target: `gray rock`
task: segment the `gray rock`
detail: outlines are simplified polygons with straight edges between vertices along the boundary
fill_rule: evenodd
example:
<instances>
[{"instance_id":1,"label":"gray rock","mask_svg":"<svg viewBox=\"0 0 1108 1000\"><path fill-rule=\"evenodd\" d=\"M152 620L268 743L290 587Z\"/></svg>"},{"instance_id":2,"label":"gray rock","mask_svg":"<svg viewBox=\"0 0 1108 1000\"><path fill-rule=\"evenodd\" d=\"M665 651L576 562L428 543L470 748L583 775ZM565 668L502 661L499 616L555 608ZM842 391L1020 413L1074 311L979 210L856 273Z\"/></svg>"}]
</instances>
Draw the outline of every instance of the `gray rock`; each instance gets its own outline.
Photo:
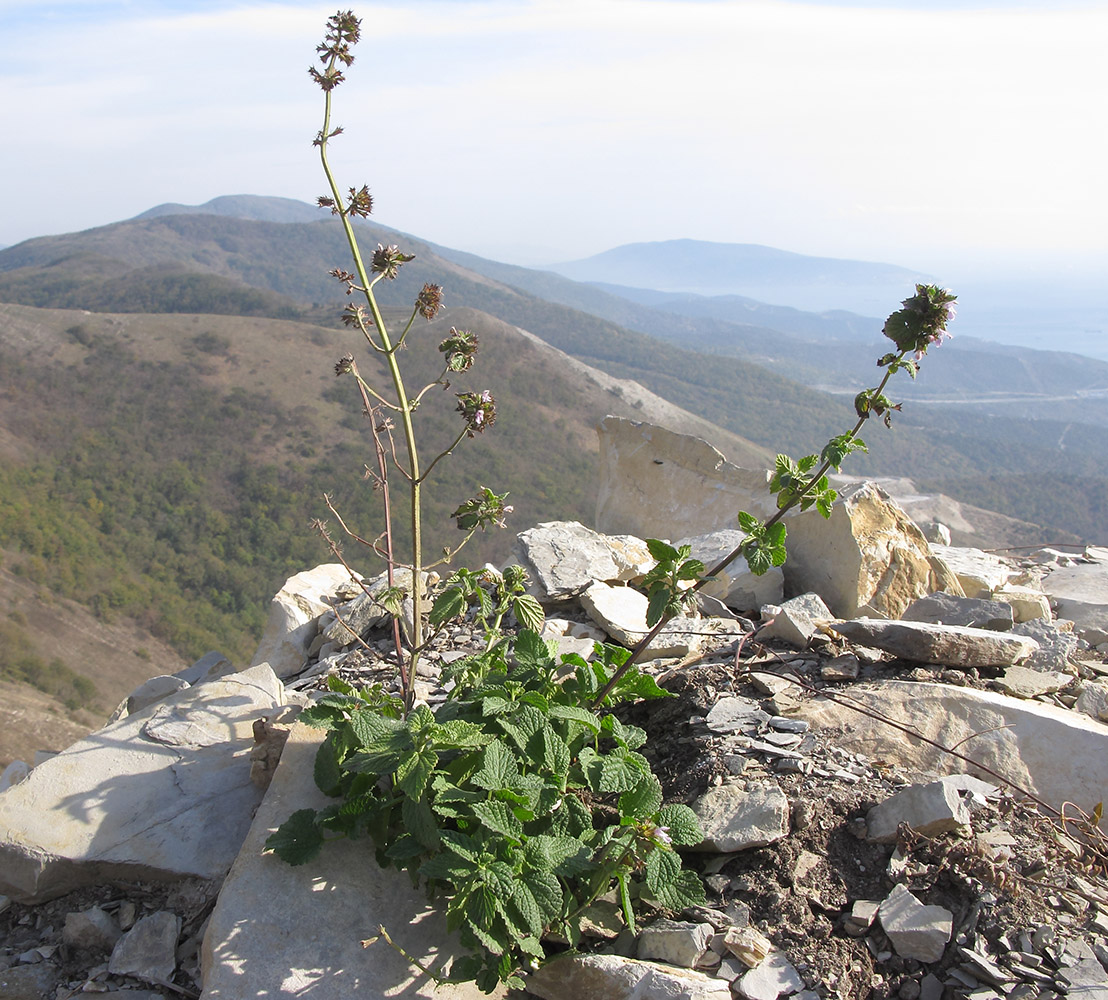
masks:
<instances>
[{"instance_id":1,"label":"gray rock","mask_svg":"<svg viewBox=\"0 0 1108 1000\"><path fill-rule=\"evenodd\" d=\"M937 592L912 603L901 615L901 620L926 622L982 628L997 631L1006 631L1012 628L1014 621L1012 605L1003 601L964 597Z\"/></svg>"},{"instance_id":2,"label":"gray rock","mask_svg":"<svg viewBox=\"0 0 1108 1000\"><path fill-rule=\"evenodd\" d=\"M907 660L961 667L1006 666L1026 658L1039 647L1030 637L959 626L936 625L931 623L891 621L867 618L836 622L833 629L850 640L881 649Z\"/></svg>"},{"instance_id":3,"label":"gray rock","mask_svg":"<svg viewBox=\"0 0 1108 1000\"><path fill-rule=\"evenodd\" d=\"M1100 721L1108 721L1108 683L1091 681L1085 683L1074 706L1075 710L1082 712Z\"/></svg>"},{"instance_id":4,"label":"gray rock","mask_svg":"<svg viewBox=\"0 0 1108 1000\"><path fill-rule=\"evenodd\" d=\"M943 780L914 785L894 795L870 809L866 816L867 836L869 840L880 843L890 843L896 840L898 827L904 822L914 830L929 837L957 829L969 823L971 818L969 809L957 788Z\"/></svg>"},{"instance_id":5,"label":"gray rock","mask_svg":"<svg viewBox=\"0 0 1108 1000\"><path fill-rule=\"evenodd\" d=\"M40 963L16 966L0 971L0 1000L42 1000L55 997L55 988L60 977L59 971L50 964Z\"/></svg>"},{"instance_id":6,"label":"gray rock","mask_svg":"<svg viewBox=\"0 0 1108 1000\"><path fill-rule=\"evenodd\" d=\"M456 938L446 933L444 914L403 872L378 868L367 841L337 840L329 842L311 864L294 868L263 848L267 837L297 809L321 809L335 802L318 790L312 777L315 754L325 733L298 723L292 727L279 767L221 890L201 948L204 1000L245 1000L258 997L309 996L314 1000L347 1000L351 997L399 995L440 1000L476 1000L484 996L474 984L447 986L435 992L434 983L381 939L364 948L360 939L375 936L383 923L395 942L421 961L433 965L462 952ZM352 914L357 919L357 930L351 929ZM492 996L503 997L506 991L500 988Z\"/></svg>"},{"instance_id":7,"label":"gray rock","mask_svg":"<svg viewBox=\"0 0 1108 1000\"><path fill-rule=\"evenodd\" d=\"M771 717L757 703L745 697L733 696L720 698L712 707L704 721L713 732L722 733L745 732L755 733L765 724L769 722Z\"/></svg>"},{"instance_id":8,"label":"gray rock","mask_svg":"<svg viewBox=\"0 0 1108 1000\"><path fill-rule=\"evenodd\" d=\"M728 982L696 971L611 955L585 954L560 956L547 963L536 973L527 977L526 986L528 992L545 1000L668 1000L730 1000L731 994Z\"/></svg>"},{"instance_id":9,"label":"gray rock","mask_svg":"<svg viewBox=\"0 0 1108 1000\"><path fill-rule=\"evenodd\" d=\"M922 904L903 884L898 884L881 904L878 910L878 918L893 947L902 958L908 958L923 962L935 962L941 958L950 939L953 923L953 915L943 907Z\"/></svg>"},{"instance_id":10,"label":"gray rock","mask_svg":"<svg viewBox=\"0 0 1108 1000\"><path fill-rule=\"evenodd\" d=\"M191 686L207 682L234 672L233 664L225 655L217 651L210 651L187 668L174 674Z\"/></svg>"},{"instance_id":11,"label":"gray rock","mask_svg":"<svg viewBox=\"0 0 1108 1000\"><path fill-rule=\"evenodd\" d=\"M146 681L132 692L127 699L127 714L133 714L152 704L160 702L169 696L190 687L189 683L176 675L158 675Z\"/></svg>"},{"instance_id":12,"label":"gray rock","mask_svg":"<svg viewBox=\"0 0 1108 1000\"><path fill-rule=\"evenodd\" d=\"M283 703L283 687L266 664L175 694L157 708L152 707L99 730L34 769L26 781L0 796L0 890L22 902L40 902L84 885L115 878L175 878L185 875L219 879L226 873L245 835L262 793L249 782L254 720Z\"/></svg>"},{"instance_id":13,"label":"gray rock","mask_svg":"<svg viewBox=\"0 0 1108 1000\"><path fill-rule=\"evenodd\" d=\"M619 579L620 569L604 536L575 521L544 522L519 534L513 549L513 558L529 571L536 596L541 600L559 601L577 596L595 581L605 582Z\"/></svg>"},{"instance_id":14,"label":"gray rock","mask_svg":"<svg viewBox=\"0 0 1108 1000\"><path fill-rule=\"evenodd\" d=\"M370 595L362 593L336 610L336 619L324 628L317 639L322 638L323 642L334 642L338 648L343 648L355 642L356 638L364 635L372 628L384 621L389 616Z\"/></svg>"},{"instance_id":15,"label":"gray rock","mask_svg":"<svg viewBox=\"0 0 1108 1000\"><path fill-rule=\"evenodd\" d=\"M1028 699L1036 698L1044 694L1056 692L1070 685L1074 679L1070 674L1058 672L1036 670L1025 666L1012 666L1007 668L1002 676L995 681L996 686L1001 690L1013 696Z\"/></svg>"},{"instance_id":16,"label":"gray rock","mask_svg":"<svg viewBox=\"0 0 1108 1000\"><path fill-rule=\"evenodd\" d=\"M860 662L857 656L850 654L842 654L822 663L820 667L820 675L823 680L832 681L848 681L857 679L860 672Z\"/></svg>"},{"instance_id":17,"label":"gray rock","mask_svg":"<svg viewBox=\"0 0 1108 1000\"><path fill-rule=\"evenodd\" d=\"M805 648L815 634L819 632L820 626L830 624L835 618L821 597L814 593L806 593L790 599L778 605L768 604L761 607L761 617L763 621L773 618L772 622L759 630L758 639L763 640L778 638L800 648Z\"/></svg>"},{"instance_id":18,"label":"gray rock","mask_svg":"<svg viewBox=\"0 0 1108 1000\"><path fill-rule=\"evenodd\" d=\"M176 948L181 929L180 917L168 911L158 911L139 919L129 931L118 940L111 954L108 970L112 975L128 975L154 983L171 980L176 968Z\"/></svg>"},{"instance_id":19,"label":"gray rock","mask_svg":"<svg viewBox=\"0 0 1108 1000\"><path fill-rule=\"evenodd\" d=\"M705 839L695 849L723 854L766 845L787 836L789 831L789 805L787 797L776 784L759 785L748 789L737 783L710 788L691 806L697 815Z\"/></svg>"},{"instance_id":20,"label":"gray rock","mask_svg":"<svg viewBox=\"0 0 1108 1000\"><path fill-rule=\"evenodd\" d=\"M655 960L688 969L693 968L708 945L714 930L710 923L704 923L659 919L642 928L638 942L637 958L644 960Z\"/></svg>"},{"instance_id":21,"label":"gray rock","mask_svg":"<svg viewBox=\"0 0 1108 1000\"><path fill-rule=\"evenodd\" d=\"M774 1000L782 994L791 994L803 990L805 985L804 981L785 955L779 951L772 951L762 963L734 982L735 992L749 1000Z\"/></svg>"},{"instance_id":22,"label":"gray rock","mask_svg":"<svg viewBox=\"0 0 1108 1000\"><path fill-rule=\"evenodd\" d=\"M97 905L84 911L67 913L63 930L63 941L71 947L93 951L110 951L119 939L122 933L115 919Z\"/></svg>"}]
</instances>

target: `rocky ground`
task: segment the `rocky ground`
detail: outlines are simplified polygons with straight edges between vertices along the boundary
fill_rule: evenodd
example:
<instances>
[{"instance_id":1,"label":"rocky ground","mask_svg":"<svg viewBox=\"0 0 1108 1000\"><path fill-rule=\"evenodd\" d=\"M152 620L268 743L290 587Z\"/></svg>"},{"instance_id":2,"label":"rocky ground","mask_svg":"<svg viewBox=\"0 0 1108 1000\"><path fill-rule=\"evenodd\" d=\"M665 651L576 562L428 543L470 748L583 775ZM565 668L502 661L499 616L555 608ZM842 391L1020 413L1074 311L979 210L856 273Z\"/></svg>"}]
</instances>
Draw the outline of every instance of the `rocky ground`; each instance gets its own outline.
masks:
<instances>
[{"instance_id":1,"label":"rocky ground","mask_svg":"<svg viewBox=\"0 0 1108 1000\"><path fill-rule=\"evenodd\" d=\"M774 630L731 615L729 630L713 626L694 652L655 659L647 666L674 697L620 709L649 735L645 751L670 801L687 802L702 812L706 848L687 859L703 876L709 905L679 914L647 914L640 938L600 920L588 948L598 955L663 959L707 974L690 998L732 994L751 1000L853 998L1050 1000L1056 997L1108 998L1108 852L1097 821L1074 807L1065 824L1049 807L999 779L939 783L940 775L966 770L962 763L926 770L912 765L910 753L862 754L847 727L814 729L799 710L808 702L870 691L869 685L901 681L1006 690L1029 682L1010 667L965 665L924 664L817 627L800 643L770 636ZM85 888L34 907L0 898L0 1000L61 1000L88 991L133 999L200 996L198 947L219 885L201 879L176 883L122 882ZM1092 650L1061 623L1040 621L1010 631L1039 638L1027 670L1050 682L1022 697L1069 710L1100 689L1108 667L1105 649ZM379 630L364 631L365 645L334 643L334 616L323 616L307 669L285 686L310 698L333 672L352 682L397 684L387 635ZM478 648L479 637L470 621L445 631L420 670L418 695L433 705L447 696L438 684L441 665ZM564 650L590 648L597 626L571 601L549 625ZM730 796L732 802L761 803L759 809L730 808L727 821L714 829L706 801ZM582 997L574 986L552 990L537 979L528 984L537 997Z\"/></svg>"}]
</instances>

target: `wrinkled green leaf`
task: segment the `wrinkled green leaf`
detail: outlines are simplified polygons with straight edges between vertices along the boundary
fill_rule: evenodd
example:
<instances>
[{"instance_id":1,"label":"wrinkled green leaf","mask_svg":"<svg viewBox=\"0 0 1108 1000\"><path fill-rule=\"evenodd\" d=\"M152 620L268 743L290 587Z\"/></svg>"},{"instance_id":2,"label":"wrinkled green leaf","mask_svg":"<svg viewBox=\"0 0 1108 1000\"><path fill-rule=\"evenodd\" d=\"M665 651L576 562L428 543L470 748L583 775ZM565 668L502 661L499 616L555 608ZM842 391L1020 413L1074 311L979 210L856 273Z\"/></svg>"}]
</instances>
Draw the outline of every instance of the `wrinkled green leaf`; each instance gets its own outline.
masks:
<instances>
[{"instance_id":1,"label":"wrinkled green leaf","mask_svg":"<svg viewBox=\"0 0 1108 1000\"><path fill-rule=\"evenodd\" d=\"M265 842L265 849L275 853L292 867L302 865L312 860L318 855L323 842L322 834L316 823L316 811L312 809L302 809L293 813Z\"/></svg>"}]
</instances>

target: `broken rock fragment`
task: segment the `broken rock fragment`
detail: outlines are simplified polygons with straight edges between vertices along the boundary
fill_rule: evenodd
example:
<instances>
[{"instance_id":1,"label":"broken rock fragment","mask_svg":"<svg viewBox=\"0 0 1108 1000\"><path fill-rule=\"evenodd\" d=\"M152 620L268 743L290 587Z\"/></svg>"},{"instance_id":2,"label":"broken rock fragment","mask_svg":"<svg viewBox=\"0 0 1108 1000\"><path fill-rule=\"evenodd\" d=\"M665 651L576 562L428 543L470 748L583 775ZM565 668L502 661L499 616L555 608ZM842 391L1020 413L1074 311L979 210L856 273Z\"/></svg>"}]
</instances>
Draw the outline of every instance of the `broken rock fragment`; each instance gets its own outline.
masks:
<instances>
[{"instance_id":1,"label":"broken rock fragment","mask_svg":"<svg viewBox=\"0 0 1108 1000\"><path fill-rule=\"evenodd\" d=\"M935 962L941 958L951 935L953 924L953 914L943 907L923 904L902 884L898 884L880 905L877 915L883 930L899 956L923 962Z\"/></svg>"},{"instance_id":2,"label":"broken rock fragment","mask_svg":"<svg viewBox=\"0 0 1108 1000\"><path fill-rule=\"evenodd\" d=\"M912 829L927 836L933 836L958 829L970 822L970 811L955 783L941 780L923 784L914 785L896 794L869 810L866 817L868 839L880 843L891 843L896 840L898 827L904 822Z\"/></svg>"},{"instance_id":3,"label":"broken rock fragment","mask_svg":"<svg viewBox=\"0 0 1108 1000\"><path fill-rule=\"evenodd\" d=\"M1027 658L1039 648L1039 644L1030 637L961 626L951 626L920 622L889 621L870 618L858 618L853 620L836 622L833 628L849 640L880 649L907 660L958 667L1008 666Z\"/></svg>"},{"instance_id":4,"label":"broken rock fragment","mask_svg":"<svg viewBox=\"0 0 1108 1000\"><path fill-rule=\"evenodd\" d=\"M748 788L735 782L711 788L694 803L693 808L705 837L695 850L729 853L752 847L761 847L787 836L789 831L789 802L783 791L775 784L756 785Z\"/></svg>"}]
</instances>

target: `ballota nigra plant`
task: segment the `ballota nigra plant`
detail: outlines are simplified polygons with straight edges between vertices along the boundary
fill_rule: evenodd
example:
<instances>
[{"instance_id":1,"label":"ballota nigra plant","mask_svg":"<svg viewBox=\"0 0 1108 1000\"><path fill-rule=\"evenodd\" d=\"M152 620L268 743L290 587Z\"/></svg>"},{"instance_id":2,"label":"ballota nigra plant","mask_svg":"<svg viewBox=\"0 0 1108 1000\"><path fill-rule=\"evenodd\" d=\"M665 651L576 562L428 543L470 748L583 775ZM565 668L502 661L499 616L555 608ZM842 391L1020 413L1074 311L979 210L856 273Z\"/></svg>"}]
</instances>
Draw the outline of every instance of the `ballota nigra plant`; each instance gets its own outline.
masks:
<instances>
[{"instance_id":1,"label":"ballota nigra plant","mask_svg":"<svg viewBox=\"0 0 1108 1000\"><path fill-rule=\"evenodd\" d=\"M347 306L343 319L386 361L395 397L388 401L363 379L351 354L339 361L337 374L353 376L372 427L377 460L375 484L383 494L385 531L372 545L389 565L388 587L374 596L392 615L403 698L392 698L379 685L359 690L332 676L328 691L300 715L301 720L326 731L314 765L315 782L337 802L322 810L301 809L268 839L266 847L294 866L311 862L330 838L368 838L380 865L404 870L444 906L447 922L469 951L449 968L425 969L379 928L380 936L438 982L474 981L488 993L501 983L522 987L520 973L542 964L554 939L577 945L582 921L599 897L614 894L627 926L634 929L639 900L675 911L704 900L703 884L675 850L703 840L695 814L685 805L664 803L662 788L641 751L648 735L611 711L619 702L668 696L637 664L649 643L714 574L741 556L756 574L786 560L784 514L815 506L826 518L836 497L826 475L853 452L867 449L857 433L873 415L889 426L894 404L883 392L892 375L903 370L914 378L926 349L943 341L956 297L933 285L920 285L883 327L897 349L877 360L885 372L879 384L856 395L854 428L829 440L818 456L778 456L770 488L777 496L777 512L765 522L740 511L744 542L707 573L690 551L653 538L647 544L657 564L644 580L651 631L633 651L597 643L590 662L573 653L556 658L540 635L543 610L526 592L523 570L457 570L446 580L427 612L421 593L420 490L433 467L465 438L481 433L495 421L495 403L489 391L456 393L463 426L452 447L421 467L411 415L428 389L471 367L478 341L467 331L452 330L438 348L445 358L442 376L410 397L396 359L417 317L434 318L443 300L441 287L425 285L399 338L389 337L373 289L413 258L393 246L378 246L365 266L351 219L368 215L373 203L366 186L341 194L327 161L328 142L343 131L330 125L331 95L352 60L361 25L350 11L331 16L312 77L325 93L325 122L315 141L332 194L319 200L344 226L356 270L331 272L366 303ZM468 613L485 635L484 649L443 669L448 698L435 709L414 704L414 677L419 655L446 624ZM414 550L408 569L414 607L406 637L398 624L404 592L395 582L388 486L390 458L408 484ZM453 515L466 533L504 523L505 498L484 487ZM401 425L407 463L400 466L390 437L393 416ZM503 628L510 615L519 628Z\"/></svg>"}]
</instances>

